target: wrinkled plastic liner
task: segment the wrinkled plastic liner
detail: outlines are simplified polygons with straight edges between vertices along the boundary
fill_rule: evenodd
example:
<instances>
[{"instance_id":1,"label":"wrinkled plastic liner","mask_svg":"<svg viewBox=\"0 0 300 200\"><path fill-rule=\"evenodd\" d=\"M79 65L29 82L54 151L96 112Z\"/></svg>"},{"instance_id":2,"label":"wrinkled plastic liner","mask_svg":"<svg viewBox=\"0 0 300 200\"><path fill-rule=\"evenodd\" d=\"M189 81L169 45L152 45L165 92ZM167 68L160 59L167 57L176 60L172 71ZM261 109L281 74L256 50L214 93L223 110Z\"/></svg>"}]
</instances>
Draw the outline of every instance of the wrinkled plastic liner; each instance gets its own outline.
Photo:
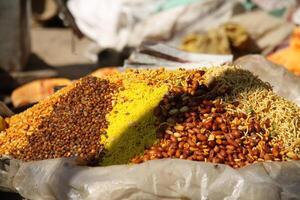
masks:
<instances>
[{"instance_id":1,"label":"wrinkled plastic liner","mask_svg":"<svg viewBox=\"0 0 300 200\"><path fill-rule=\"evenodd\" d=\"M17 160L6 160L1 163L5 162L11 167L7 167L2 166L1 175L1 186L20 193L24 197L30 199L140 199L207 199L211 200L226 199L243 199L247 200L268 199L300 199L300 161L276 162L267 162L254 164L237 170L225 165L174 159L155 160L135 165L119 165L107 167L95 167L79 166L71 159L52 159L48 160L29 162L21 162Z\"/></svg>"}]
</instances>

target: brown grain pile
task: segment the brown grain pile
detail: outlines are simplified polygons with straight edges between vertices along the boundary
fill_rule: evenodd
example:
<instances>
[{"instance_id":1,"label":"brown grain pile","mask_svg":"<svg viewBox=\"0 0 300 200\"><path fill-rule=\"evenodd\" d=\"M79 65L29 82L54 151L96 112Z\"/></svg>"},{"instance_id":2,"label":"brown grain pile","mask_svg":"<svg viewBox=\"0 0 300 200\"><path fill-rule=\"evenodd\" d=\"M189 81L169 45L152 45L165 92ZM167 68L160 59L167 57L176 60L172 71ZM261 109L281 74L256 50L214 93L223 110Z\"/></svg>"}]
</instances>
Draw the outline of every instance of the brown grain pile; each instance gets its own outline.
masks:
<instances>
[{"instance_id":1,"label":"brown grain pile","mask_svg":"<svg viewBox=\"0 0 300 200\"><path fill-rule=\"evenodd\" d=\"M21 136L26 141L26 145L22 145L19 149L17 145L8 152L1 148L2 152L8 153L16 158L24 160L38 160L52 158L78 156L92 164L97 162L102 148L99 142L101 134L105 134L105 131L108 125L105 116L112 108L112 98L114 93L117 89L116 85L110 83L106 80L102 80L95 77L85 77L75 83L71 89L67 92L56 98L54 103L48 107L42 108L39 111L52 108L50 114L40 119L40 123L34 127L29 123L27 129L34 129L32 133L25 135L13 126L6 131L11 132L15 132ZM25 116L27 121L30 116ZM32 112L36 111L33 107Z\"/></svg>"}]
</instances>

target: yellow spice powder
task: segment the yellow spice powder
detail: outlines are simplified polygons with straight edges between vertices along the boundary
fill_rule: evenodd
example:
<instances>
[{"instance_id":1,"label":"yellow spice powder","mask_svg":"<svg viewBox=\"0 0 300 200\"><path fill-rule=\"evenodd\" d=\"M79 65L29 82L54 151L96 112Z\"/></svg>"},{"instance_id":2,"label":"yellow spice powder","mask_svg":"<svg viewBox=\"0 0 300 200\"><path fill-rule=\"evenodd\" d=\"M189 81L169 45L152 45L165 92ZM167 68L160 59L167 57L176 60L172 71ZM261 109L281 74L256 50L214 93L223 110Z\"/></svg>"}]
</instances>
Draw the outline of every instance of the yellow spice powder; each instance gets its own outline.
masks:
<instances>
[{"instance_id":1,"label":"yellow spice powder","mask_svg":"<svg viewBox=\"0 0 300 200\"><path fill-rule=\"evenodd\" d=\"M154 87L143 83L131 82L125 81L124 86L125 90L118 92L116 103L112 110L107 117L109 124L107 131L107 138L102 137L101 142L104 143L106 151L102 160L101 165L104 166L119 164L127 164L131 158L143 152L145 148L150 146L157 140L155 123L156 119L153 113L155 106L156 108L168 90L167 86Z\"/></svg>"}]
</instances>

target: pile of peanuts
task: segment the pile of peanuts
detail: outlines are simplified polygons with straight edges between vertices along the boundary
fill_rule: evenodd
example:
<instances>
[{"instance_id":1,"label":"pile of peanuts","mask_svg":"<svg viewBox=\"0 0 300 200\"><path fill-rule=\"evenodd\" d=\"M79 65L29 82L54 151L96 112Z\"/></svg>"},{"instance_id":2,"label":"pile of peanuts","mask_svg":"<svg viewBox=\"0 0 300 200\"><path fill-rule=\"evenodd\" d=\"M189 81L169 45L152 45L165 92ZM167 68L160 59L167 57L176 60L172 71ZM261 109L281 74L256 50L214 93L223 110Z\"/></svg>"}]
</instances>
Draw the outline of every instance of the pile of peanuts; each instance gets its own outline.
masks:
<instances>
[{"instance_id":1,"label":"pile of peanuts","mask_svg":"<svg viewBox=\"0 0 300 200\"><path fill-rule=\"evenodd\" d=\"M165 96L158 109L156 114L161 122L159 132L161 139L149 148L141 155L136 157L131 160L132 163L140 163L149 160L165 158L174 158L227 164L234 168L238 168L260 161L279 161L283 159L281 153L282 143L275 144L271 143L271 139L268 130L271 121L267 120L261 124L254 116L248 117L246 113L236 112L239 102L223 103L221 99L210 100L208 99L202 99L197 95L192 95L181 90L177 89L172 93Z\"/></svg>"}]
</instances>

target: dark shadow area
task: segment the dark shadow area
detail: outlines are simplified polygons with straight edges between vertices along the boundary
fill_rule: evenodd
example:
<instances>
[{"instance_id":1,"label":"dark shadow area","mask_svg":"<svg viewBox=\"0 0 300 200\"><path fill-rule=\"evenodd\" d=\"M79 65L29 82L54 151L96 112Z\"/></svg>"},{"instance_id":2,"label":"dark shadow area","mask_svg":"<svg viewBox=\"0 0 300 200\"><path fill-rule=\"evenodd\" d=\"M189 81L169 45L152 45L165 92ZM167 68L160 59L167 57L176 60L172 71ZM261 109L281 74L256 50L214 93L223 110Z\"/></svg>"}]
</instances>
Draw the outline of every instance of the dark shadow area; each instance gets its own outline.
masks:
<instances>
[{"instance_id":1,"label":"dark shadow area","mask_svg":"<svg viewBox=\"0 0 300 200\"><path fill-rule=\"evenodd\" d=\"M52 28L66 28L63 22L59 17L60 16L56 15L55 16L48 20L43 22L42 25L43 23L43 27Z\"/></svg>"},{"instance_id":2,"label":"dark shadow area","mask_svg":"<svg viewBox=\"0 0 300 200\"><path fill-rule=\"evenodd\" d=\"M56 67L52 67L42 61L41 64L37 64L39 61L35 61L34 60L35 64L31 65L31 61L26 65L32 67L26 67L25 71L8 73L4 71L0 71L0 78L1 82L0 87L0 94L11 94L12 90L19 86L27 83L34 80L47 78L62 77L72 79L77 79L87 75L100 67L98 64L81 64L66 66Z\"/></svg>"},{"instance_id":3,"label":"dark shadow area","mask_svg":"<svg viewBox=\"0 0 300 200\"><path fill-rule=\"evenodd\" d=\"M9 72L7 72L4 70L0 68L0 95L8 94L18 85L16 81L14 79Z\"/></svg>"},{"instance_id":4,"label":"dark shadow area","mask_svg":"<svg viewBox=\"0 0 300 200\"><path fill-rule=\"evenodd\" d=\"M127 47L125 47L123 51L120 52L113 49L106 49L99 53L98 58L98 65L99 67L116 66L122 66L124 65L124 61L128 58L133 51L133 48Z\"/></svg>"},{"instance_id":5,"label":"dark shadow area","mask_svg":"<svg viewBox=\"0 0 300 200\"><path fill-rule=\"evenodd\" d=\"M133 49L130 48L126 48L121 52L110 49L105 50L99 53L98 58L98 62L93 64L87 63L86 65L85 63L68 65L60 66L52 66L43 61L39 56L33 53L31 55L27 64L25 67L23 72L17 72L12 75L17 81L18 85L34 80L41 78L62 77L72 79L77 79L87 75L96 70L103 67L116 66L123 66L124 60L128 58Z\"/></svg>"},{"instance_id":6,"label":"dark shadow area","mask_svg":"<svg viewBox=\"0 0 300 200\"><path fill-rule=\"evenodd\" d=\"M254 39L250 36L249 37L245 43L239 47L238 48L231 45L232 54L234 55L234 60L240 57L250 54L258 54L262 51Z\"/></svg>"},{"instance_id":7,"label":"dark shadow area","mask_svg":"<svg viewBox=\"0 0 300 200\"><path fill-rule=\"evenodd\" d=\"M58 77L62 77L70 79L78 79L91 73L97 69L101 68L98 63L94 64L78 64L63 66L55 68Z\"/></svg>"},{"instance_id":8,"label":"dark shadow area","mask_svg":"<svg viewBox=\"0 0 300 200\"><path fill-rule=\"evenodd\" d=\"M12 111L16 114L20 113L26 110L36 104L37 103L31 103L23 106L15 107L11 104L8 105L9 109L10 107Z\"/></svg>"},{"instance_id":9,"label":"dark shadow area","mask_svg":"<svg viewBox=\"0 0 300 200\"><path fill-rule=\"evenodd\" d=\"M23 71L15 72L7 72L4 70L0 68L0 100L4 100L14 89L21 85L31 81L34 80L41 78L46 78L55 76L55 69L43 61L40 57L33 53L29 56L29 60L25 67Z\"/></svg>"},{"instance_id":10,"label":"dark shadow area","mask_svg":"<svg viewBox=\"0 0 300 200\"><path fill-rule=\"evenodd\" d=\"M133 49L129 48L125 48L124 51L120 52L110 49L102 51L99 55L99 62L92 64L75 64L63 66L52 66L47 63L41 58L37 54L33 53L30 56L28 62L25 67L23 71L15 72L7 72L0 68L0 78L1 82L0 87L0 97L3 101L2 95L8 96L15 88L34 80L48 78L61 77L71 79L77 79L87 75L98 69L102 67L115 66L123 66L124 60L128 58Z\"/></svg>"},{"instance_id":11,"label":"dark shadow area","mask_svg":"<svg viewBox=\"0 0 300 200\"><path fill-rule=\"evenodd\" d=\"M41 58L36 54L35 53L31 53L29 57L28 61L23 71L33 71L37 70L52 69L55 67L51 66L48 64Z\"/></svg>"},{"instance_id":12,"label":"dark shadow area","mask_svg":"<svg viewBox=\"0 0 300 200\"><path fill-rule=\"evenodd\" d=\"M59 18L58 13L59 15L56 1L52 2L43 1L37 0L32 0L31 4L31 8L32 18L38 23L44 27L50 28L55 27L65 27L63 21Z\"/></svg>"},{"instance_id":13,"label":"dark shadow area","mask_svg":"<svg viewBox=\"0 0 300 200\"><path fill-rule=\"evenodd\" d=\"M23 200L24 198L17 193L8 192L4 192L0 191L0 199L5 200Z\"/></svg>"}]
</instances>

